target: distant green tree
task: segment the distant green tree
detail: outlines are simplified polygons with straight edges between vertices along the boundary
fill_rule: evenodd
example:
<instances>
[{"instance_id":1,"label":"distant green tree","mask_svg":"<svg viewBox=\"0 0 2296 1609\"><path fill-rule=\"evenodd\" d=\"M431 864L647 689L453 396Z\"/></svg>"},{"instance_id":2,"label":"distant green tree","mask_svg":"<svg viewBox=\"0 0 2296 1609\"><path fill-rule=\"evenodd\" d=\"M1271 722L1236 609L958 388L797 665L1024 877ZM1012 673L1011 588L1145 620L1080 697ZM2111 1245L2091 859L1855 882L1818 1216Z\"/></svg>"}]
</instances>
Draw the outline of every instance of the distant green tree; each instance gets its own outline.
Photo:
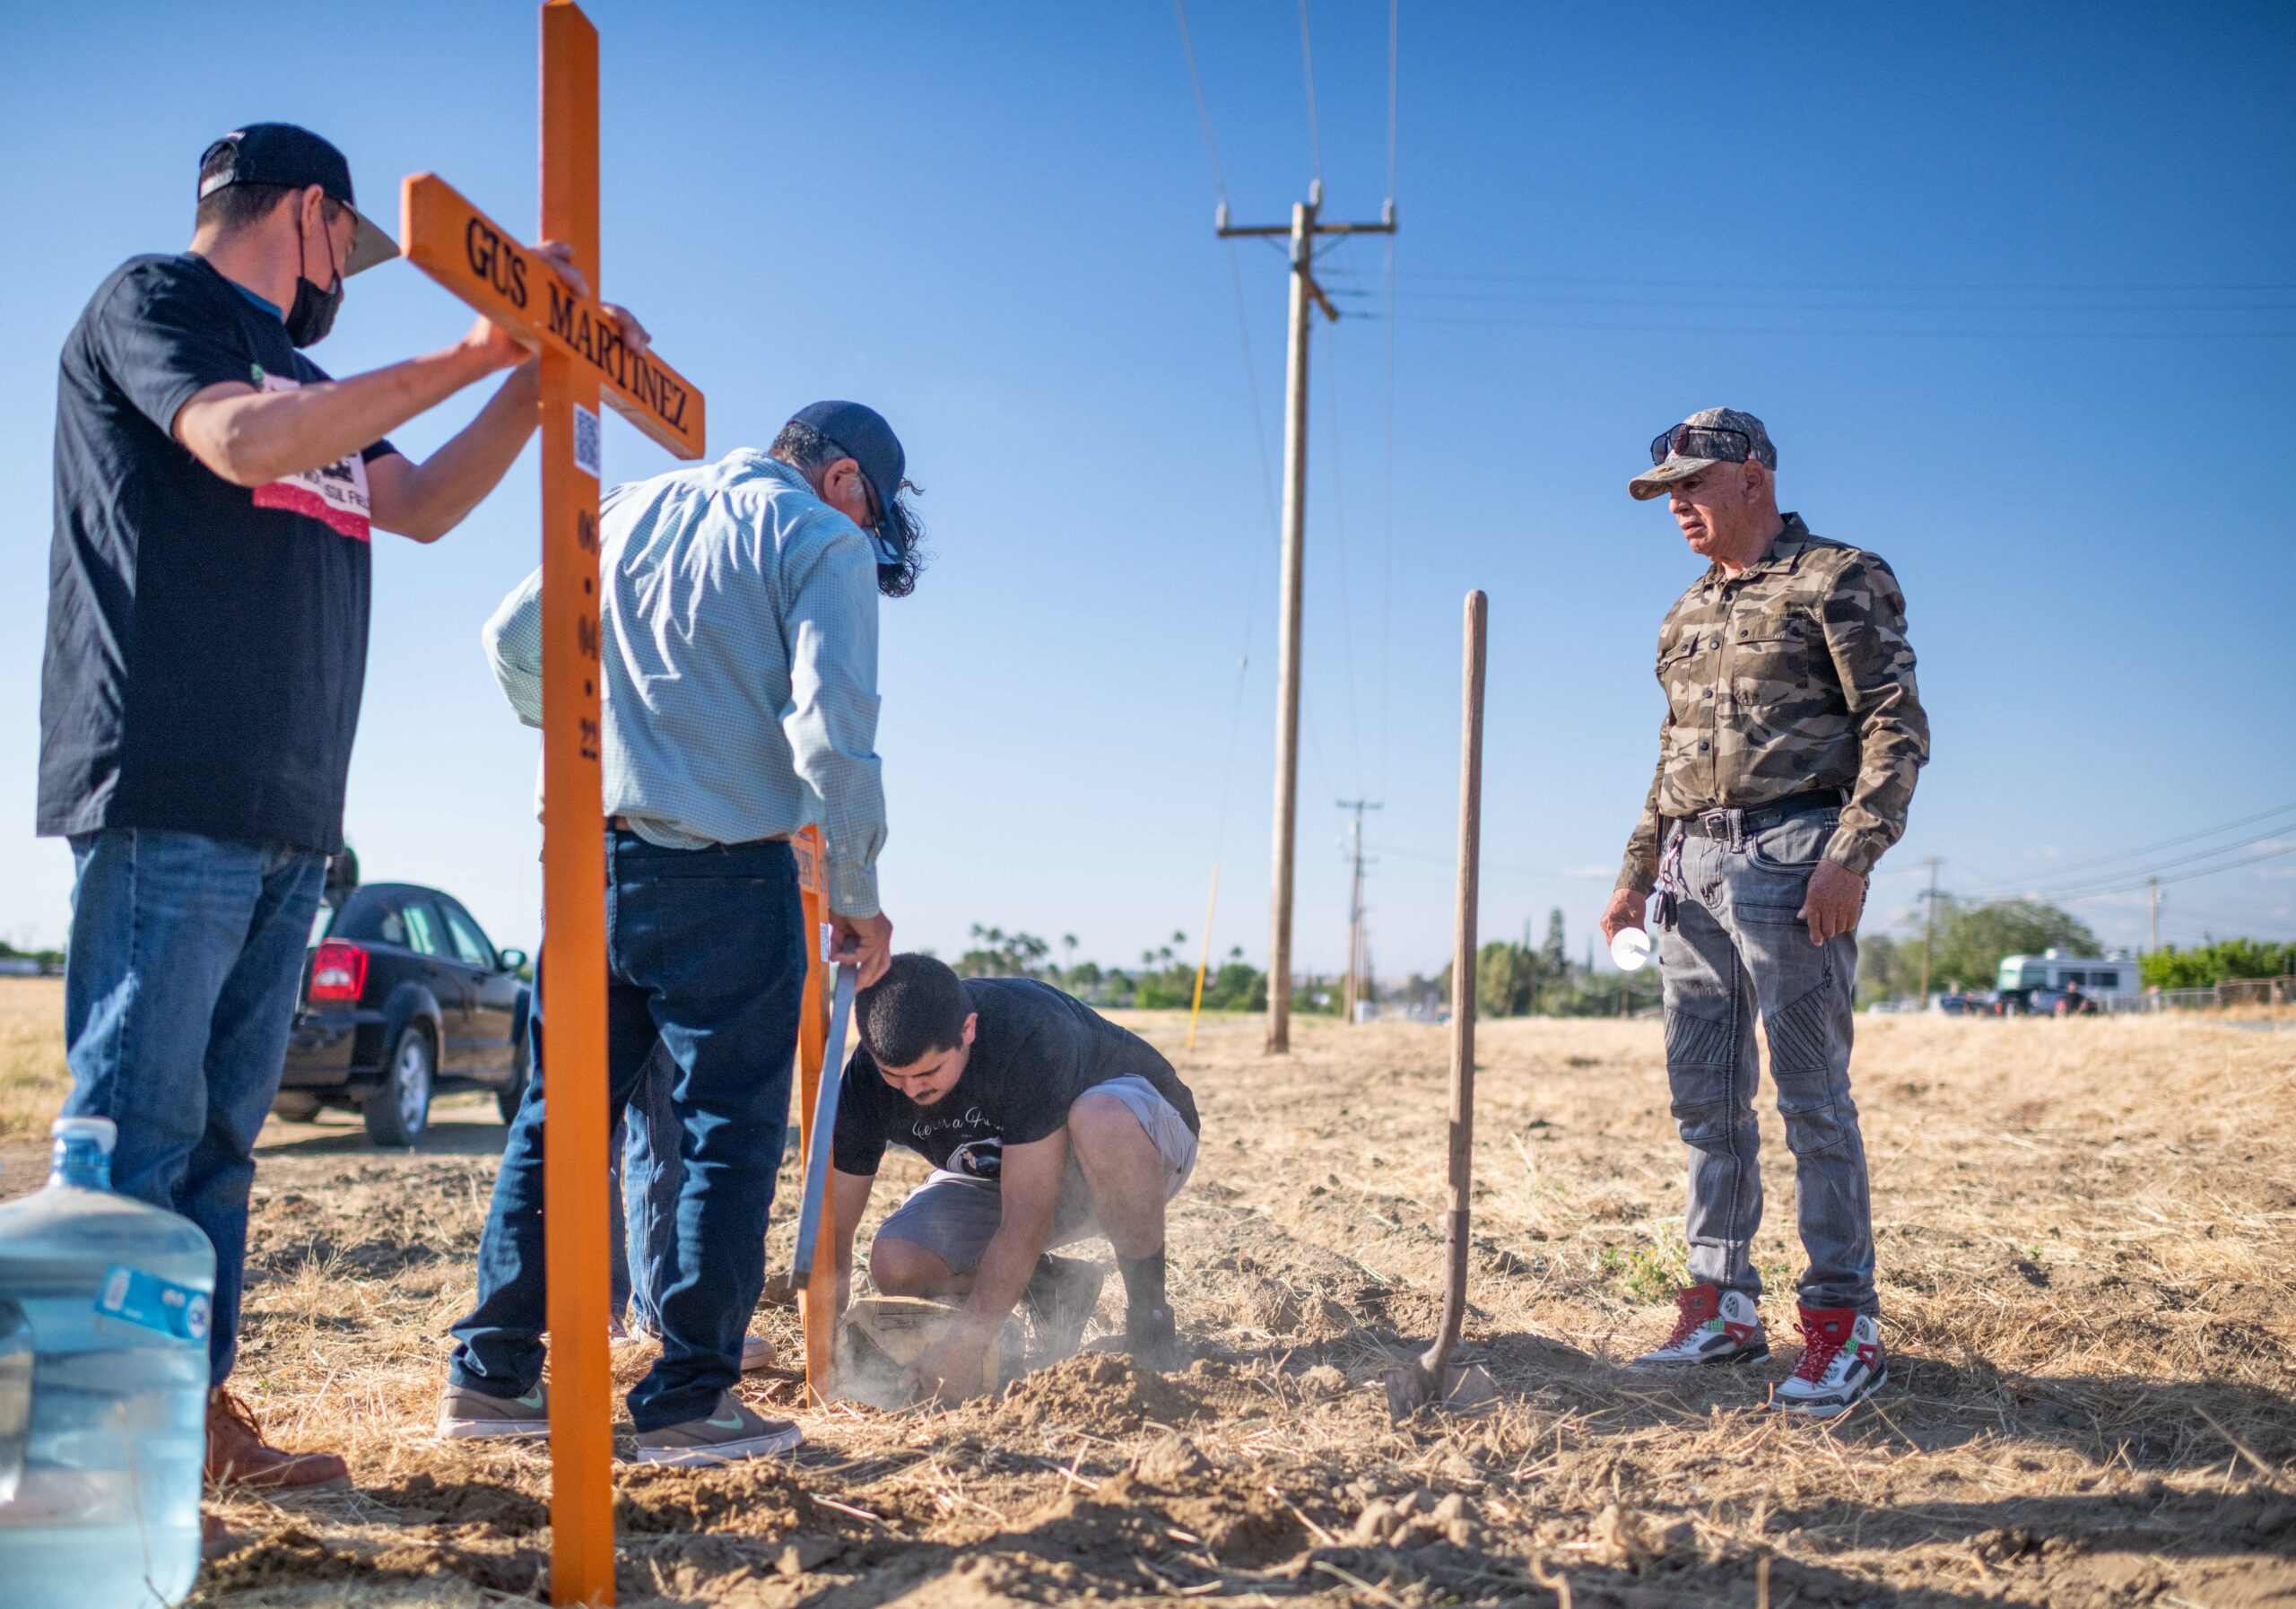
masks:
<instances>
[{"instance_id":1,"label":"distant green tree","mask_svg":"<svg viewBox=\"0 0 2296 1609\"><path fill-rule=\"evenodd\" d=\"M1525 946L1502 941L1485 943L1477 954L1476 996L1478 1014L1493 1017L1518 1016L1529 1013L1537 982L1537 964L1535 952Z\"/></svg>"},{"instance_id":2,"label":"distant green tree","mask_svg":"<svg viewBox=\"0 0 2296 1609\"><path fill-rule=\"evenodd\" d=\"M1266 1009L1267 984L1265 973L1237 959L1224 961L1206 981L1204 1005L1208 1009L1239 1011L1259 1011Z\"/></svg>"},{"instance_id":3,"label":"distant green tree","mask_svg":"<svg viewBox=\"0 0 2296 1609\"><path fill-rule=\"evenodd\" d=\"M2002 960L2011 954L2039 954L2051 948L2079 955L2096 954L2100 946L2091 928L2069 913L2043 902L2018 899L1973 905L1942 894L1937 899L1935 939L1930 970L1934 988L1954 981L1968 988L1992 988ZM1919 944L1909 943L1916 974L1913 986L1918 987Z\"/></svg>"},{"instance_id":4,"label":"distant green tree","mask_svg":"<svg viewBox=\"0 0 2296 1609\"><path fill-rule=\"evenodd\" d=\"M1049 946L1044 939L1021 931L1008 935L999 927L985 927L974 923L970 929L973 944L952 966L962 977L1042 977Z\"/></svg>"},{"instance_id":5,"label":"distant green tree","mask_svg":"<svg viewBox=\"0 0 2296 1609\"><path fill-rule=\"evenodd\" d=\"M1662 984L1659 969L1653 964L1635 972L1590 972L1578 968L1570 982L1549 992L1541 1001L1542 1013L1552 1015L1579 1017L1615 1016L1649 1011L1662 1003Z\"/></svg>"},{"instance_id":6,"label":"distant green tree","mask_svg":"<svg viewBox=\"0 0 2296 1609\"><path fill-rule=\"evenodd\" d=\"M1861 935L1857 995L1858 1004L1910 999L1919 993L1922 940L1917 932L1909 936L1893 936L1887 934ZM1970 980L1940 977L1933 978L1933 988L1944 989L1956 983L1971 987ZM1988 976L1972 987L1989 987L1992 980Z\"/></svg>"},{"instance_id":7,"label":"distant green tree","mask_svg":"<svg viewBox=\"0 0 2296 1609\"><path fill-rule=\"evenodd\" d=\"M2250 939L2230 939L2188 949L2168 945L2140 959L2140 975L2145 987L2164 989L2208 988L2229 979L2276 978L2296 974L2296 944L2284 944Z\"/></svg>"}]
</instances>

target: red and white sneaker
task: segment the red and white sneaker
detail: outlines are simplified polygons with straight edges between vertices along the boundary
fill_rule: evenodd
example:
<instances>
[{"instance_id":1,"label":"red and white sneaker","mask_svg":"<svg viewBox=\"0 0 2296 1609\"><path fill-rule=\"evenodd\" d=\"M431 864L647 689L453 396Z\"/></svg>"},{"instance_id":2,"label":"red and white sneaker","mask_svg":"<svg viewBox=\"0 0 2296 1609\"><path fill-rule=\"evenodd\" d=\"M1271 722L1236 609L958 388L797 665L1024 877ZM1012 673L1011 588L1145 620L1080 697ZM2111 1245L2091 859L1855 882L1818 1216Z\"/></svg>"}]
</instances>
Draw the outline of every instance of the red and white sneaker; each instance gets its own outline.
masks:
<instances>
[{"instance_id":1,"label":"red and white sneaker","mask_svg":"<svg viewBox=\"0 0 2296 1609\"><path fill-rule=\"evenodd\" d=\"M1887 1369L1875 1318L1848 1309L1815 1309L1801 1306L1799 1326L1805 1344L1802 1358L1790 1376L1775 1388L1770 1406L1781 1411L1822 1419L1839 1415L1887 1381Z\"/></svg>"},{"instance_id":2,"label":"red and white sneaker","mask_svg":"<svg viewBox=\"0 0 2296 1609\"><path fill-rule=\"evenodd\" d=\"M1768 1358L1769 1349L1761 1320L1752 1299L1741 1291L1725 1291L1709 1283L1682 1287L1677 1293L1678 1314L1674 1329L1665 1344L1636 1359L1630 1368L1639 1370L1658 1370L1706 1365L1743 1363Z\"/></svg>"}]
</instances>

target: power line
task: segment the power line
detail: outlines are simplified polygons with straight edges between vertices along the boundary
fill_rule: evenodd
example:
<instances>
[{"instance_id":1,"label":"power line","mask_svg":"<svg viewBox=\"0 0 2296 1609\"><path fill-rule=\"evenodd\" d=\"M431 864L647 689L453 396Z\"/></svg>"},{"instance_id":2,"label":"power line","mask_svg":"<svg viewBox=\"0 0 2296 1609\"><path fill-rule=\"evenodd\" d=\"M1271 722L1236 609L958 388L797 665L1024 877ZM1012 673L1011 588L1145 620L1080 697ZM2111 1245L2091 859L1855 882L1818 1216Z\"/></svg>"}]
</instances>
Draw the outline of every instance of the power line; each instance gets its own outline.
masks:
<instances>
[{"instance_id":1,"label":"power line","mask_svg":"<svg viewBox=\"0 0 2296 1609\"><path fill-rule=\"evenodd\" d=\"M2261 849L2269 840L2262 838L2253 838L2243 842L2218 844L2160 861L2083 877L2048 881L2029 885L2031 891L2041 897L2062 897L2074 891L2092 889L2130 879L2141 880L2162 871L2174 869L2222 855Z\"/></svg>"},{"instance_id":2,"label":"power line","mask_svg":"<svg viewBox=\"0 0 2296 1609\"><path fill-rule=\"evenodd\" d=\"M1206 100L1185 12L1184 0L1173 0L1186 61L1219 199L1224 204L1226 198L1224 180Z\"/></svg>"},{"instance_id":3,"label":"power line","mask_svg":"<svg viewBox=\"0 0 2296 1609\"><path fill-rule=\"evenodd\" d=\"M2108 282L1862 281L1726 280L1711 278L1658 278L1605 275L1581 276L1421 269L1408 276L1415 280L1586 287L1818 291L1995 291L2018 293L2059 291L2118 294L2146 291L2251 294L2296 291L2296 282Z\"/></svg>"},{"instance_id":4,"label":"power line","mask_svg":"<svg viewBox=\"0 0 2296 1609\"><path fill-rule=\"evenodd\" d=\"M1386 195L1390 200L1396 196L1397 108L1398 104L1398 41L1399 0L1390 0L1388 23L1389 58L1387 82L1387 182Z\"/></svg>"},{"instance_id":5,"label":"power line","mask_svg":"<svg viewBox=\"0 0 2296 1609\"><path fill-rule=\"evenodd\" d=\"M2048 868L2048 877L2054 879L2073 872L2082 872L2176 848L2296 812L2296 800L2207 828L2144 844L2127 849ZM1993 886L2005 889L2016 886L2016 879L1994 878L1987 880Z\"/></svg>"},{"instance_id":6,"label":"power line","mask_svg":"<svg viewBox=\"0 0 2296 1609\"><path fill-rule=\"evenodd\" d=\"M2296 302L2157 302L2012 303L1997 301L1879 300L1821 301L1795 297L1706 295L1692 300L1680 296L1604 295L1578 292L1548 292L1533 295L1460 291L1430 291L1405 288L1398 293L1406 302L1483 305L1506 308L1582 307L1606 309L1662 308L1683 312L1747 309L1764 311L1849 313L2282 313L2296 310ZM1333 295L1344 299L1368 299L1376 293L1370 288L1342 284L1332 288Z\"/></svg>"},{"instance_id":7,"label":"power line","mask_svg":"<svg viewBox=\"0 0 2296 1609\"><path fill-rule=\"evenodd\" d=\"M1326 390L1326 427L1330 443L1330 474L1333 493L1334 547L1338 584L1344 683L1355 778L1360 786L1363 775L1358 698L1352 652L1352 609L1348 577L1342 443L1336 390L1337 352L1335 346L1323 370Z\"/></svg>"},{"instance_id":8,"label":"power line","mask_svg":"<svg viewBox=\"0 0 2296 1609\"><path fill-rule=\"evenodd\" d=\"M1320 183L1322 172L1308 0L1299 0L1298 5L1309 129L1310 136L1312 168L1315 178Z\"/></svg>"},{"instance_id":9,"label":"power line","mask_svg":"<svg viewBox=\"0 0 2296 1609\"><path fill-rule=\"evenodd\" d=\"M1500 864L1486 860L1478 861L1479 870L1541 880L1570 881L1589 881L1612 875L1607 870L1572 871L1531 868ZM1368 846L1377 853L1445 865L1453 865L1457 859L1456 852L1442 853L1406 848L1383 843Z\"/></svg>"},{"instance_id":10,"label":"power line","mask_svg":"<svg viewBox=\"0 0 2296 1609\"><path fill-rule=\"evenodd\" d=\"M1225 852L1225 830L1230 810L1243 712L1260 569L1256 555L1248 554L1242 632L1215 822L1213 858L1216 887L1217 867ZM1265 429L1265 415L1258 390L1239 263L1232 239L1226 247L1252 433L1271 540L1280 538L1280 524ZM1222 207L1226 202L1224 178L1213 124L1182 0L1174 0L1177 23L1217 196ZM1212 938L1207 926L1206 944Z\"/></svg>"},{"instance_id":11,"label":"power line","mask_svg":"<svg viewBox=\"0 0 2296 1609\"><path fill-rule=\"evenodd\" d=\"M1691 336L1753 336L1770 338L2126 340L2263 340L2296 338L2296 329L2161 330L1947 328L1831 328L1704 323L1687 325L1467 317L1398 313L1396 321L1424 325L1449 325L1483 328L1514 328L1563 333L1659 335ZM1378 315L1353 312L1350 317L1374 317Z\"/></svg>"},{"instance_id":12,"label":"power line","mask_svg":"<svg viewBox=\"0 0 2296 1609\"><path fill-rule=\"evenodd\" d=\"M2143 876L2133 882L2109 887L2099 887L2071 892L2060 892L2048 896L2052 900L2076 901L2144 890L2155 882L2161 886L2218 874L2296 853L2296 842L2273 848L2234 860L2183 872L2172 876ZM2224 852L2220 849L2204 852L2210 855Z\"/></svg>"}]
</instances>

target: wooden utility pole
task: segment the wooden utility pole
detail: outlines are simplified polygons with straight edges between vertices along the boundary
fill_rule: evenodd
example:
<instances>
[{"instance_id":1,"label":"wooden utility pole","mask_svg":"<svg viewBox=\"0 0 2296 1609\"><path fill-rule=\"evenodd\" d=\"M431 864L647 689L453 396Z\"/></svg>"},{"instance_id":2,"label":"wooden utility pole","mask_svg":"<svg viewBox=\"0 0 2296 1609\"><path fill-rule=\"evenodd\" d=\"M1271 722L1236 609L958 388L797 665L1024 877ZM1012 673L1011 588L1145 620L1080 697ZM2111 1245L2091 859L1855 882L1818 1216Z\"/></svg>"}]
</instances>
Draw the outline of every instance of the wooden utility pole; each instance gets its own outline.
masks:
<instances>
[{"instance_id":1,"label":"wooden utility pole","mask_svg":"<svg viewBox=\"0 0 2296 1609\"><path fill-rule=\"evenodd\" d=\"M1351 881L1347 946L1347 970L1342 999L1343 1023L1352 1024L1366 986L1367 955L1364 927L1363 888L1365 865L1362 839L1363 813L1382 807L1379 803L1360 799L1336 801L1337 808L1353 812L1350 839Z\"/></svg>"},{"instance_id":2,"label":"wooden utility pole","mask_svg":"<svg viewBox=\"0 0 2296 1609\"><path fill-rule=\"evenodd\" d=\"M1334 322L1339 314L1313 275L1315 240L1319 237L1396 232L1395 204L1389 200L1378 224L1333 224L1320 222L1321 182L1311 182L1308 202L1293 206L1291 225L1233 226L1224 202L1219 207L1214 226L1220 238L1289 236L1291 273L1279 627L1272 928L1268 973L1268 1022L1265 1048L1270 1055L1288 1052L1292 988L1292 925L1296 837L1297 755L1307 447L1308 367L1311 307L1318 307Z\"/></svg>"},{"instance_id":3,"label":"wooden utility pole","mask_svg":"<svg viewBox=\"0 0 2296 1609\"><path fill-rule=\"evenodd\" d=\"M1940 861L1938 857L1932 857L1924 861L1929 871L1929 884L1925 899L1925 928L1920 997L1924 1010L1927 1007L1931 982L1935 901L1938 896L1937 875Z\"/></svg>"},{"instance_id":4,"label":"wooden utility pole","mask_svg":"<svg viewBox=\"0 0 2296 1609\"><path fill-rule=\"evenodd\" d=\"M2157 876L2148 878L2149 936L2147 954L2159 950L2158 919L2161 901L2159 881Z\"/></svg>"}]
</instances>

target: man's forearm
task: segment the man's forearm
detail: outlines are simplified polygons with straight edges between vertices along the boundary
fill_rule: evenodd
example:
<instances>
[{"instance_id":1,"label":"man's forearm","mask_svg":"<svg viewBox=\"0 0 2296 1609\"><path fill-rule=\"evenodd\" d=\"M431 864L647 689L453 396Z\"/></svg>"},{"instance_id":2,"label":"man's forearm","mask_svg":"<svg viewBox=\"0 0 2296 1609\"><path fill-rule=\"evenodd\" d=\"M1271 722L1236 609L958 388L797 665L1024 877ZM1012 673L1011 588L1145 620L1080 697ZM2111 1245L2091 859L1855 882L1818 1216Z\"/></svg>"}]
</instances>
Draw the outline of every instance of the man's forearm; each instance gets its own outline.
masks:
<instances>
[{"instance_id":1,"label":"man's forearm","mask_svg":"<svg viewBox=\"0 0 2296 1609\"><path fill-rule=\"evenodd\" d=\"M1869 742L1865 763L1822 857L1864 878L1870 878L1881 857L1902 837L1920 762L1908 753Z\"/></svg>"},{"instance_id":2,"label":"man's forearm","mask_svg":"<svg viewBox=\"0 0 2296 1609\"><path fill-rule=\"evenodd\" d=\"M962 1322L984 1335L994 1335L1023 1295L1049 1234L1049 1223L1016 1222L1011 1215L1007 1215L984 1251L975 1274L974 1283L962 1309Z\"/></svg>"},{"instance_id":3,"label":"man's forearm","mask_svg":"<svg viewBox=\"0 0 2296 1609\"><path fill-rule=\"evenodd\" d=\"M1660 818L1657 807L1659 776L1663 771L1663 739L1660 773L1655 773L1638 822L1630 838L1614 887L1647 896L1655 885L1659 849Z\"/></svg>"},{"instance_id":4,"label":"man's forearm","mask_svg":"<svg viewBox=\"0 0 2296 1609\"><path fill-rule=\"evenodd\" d=\"M541 571L531 573L504 601L486 623L482 634L485 652L505 697L526 726L541 726L541 644L540 605Z\"/></svg>"},{"instance_id":5,"label":"man's forearm","mask_svg":"<svg viewBox=\"0 0 2296 1609\"><path fill-rule=\"evenodd\" d=\"M268 392L256 391L187 403L175 422L175 432L194 455L229 482L249 488L322 467L358 451L494 370L495 362L478 348L458 344L348 378Z\"/></svg>"},{"instance_id":6,"label":"man's forearm","mask_svg":"<svg viewBox=\"0 0 2296 1609\"><path fill-rule=\"evenodd\" d=\"M385 527L424 542L434 541L458 525L500 482L519 455L539 422L538 368L531 361L517 369L469 424L420 465L411 465L388 489L375 487L375 519Z\"/></svg>"}]
</instances>

